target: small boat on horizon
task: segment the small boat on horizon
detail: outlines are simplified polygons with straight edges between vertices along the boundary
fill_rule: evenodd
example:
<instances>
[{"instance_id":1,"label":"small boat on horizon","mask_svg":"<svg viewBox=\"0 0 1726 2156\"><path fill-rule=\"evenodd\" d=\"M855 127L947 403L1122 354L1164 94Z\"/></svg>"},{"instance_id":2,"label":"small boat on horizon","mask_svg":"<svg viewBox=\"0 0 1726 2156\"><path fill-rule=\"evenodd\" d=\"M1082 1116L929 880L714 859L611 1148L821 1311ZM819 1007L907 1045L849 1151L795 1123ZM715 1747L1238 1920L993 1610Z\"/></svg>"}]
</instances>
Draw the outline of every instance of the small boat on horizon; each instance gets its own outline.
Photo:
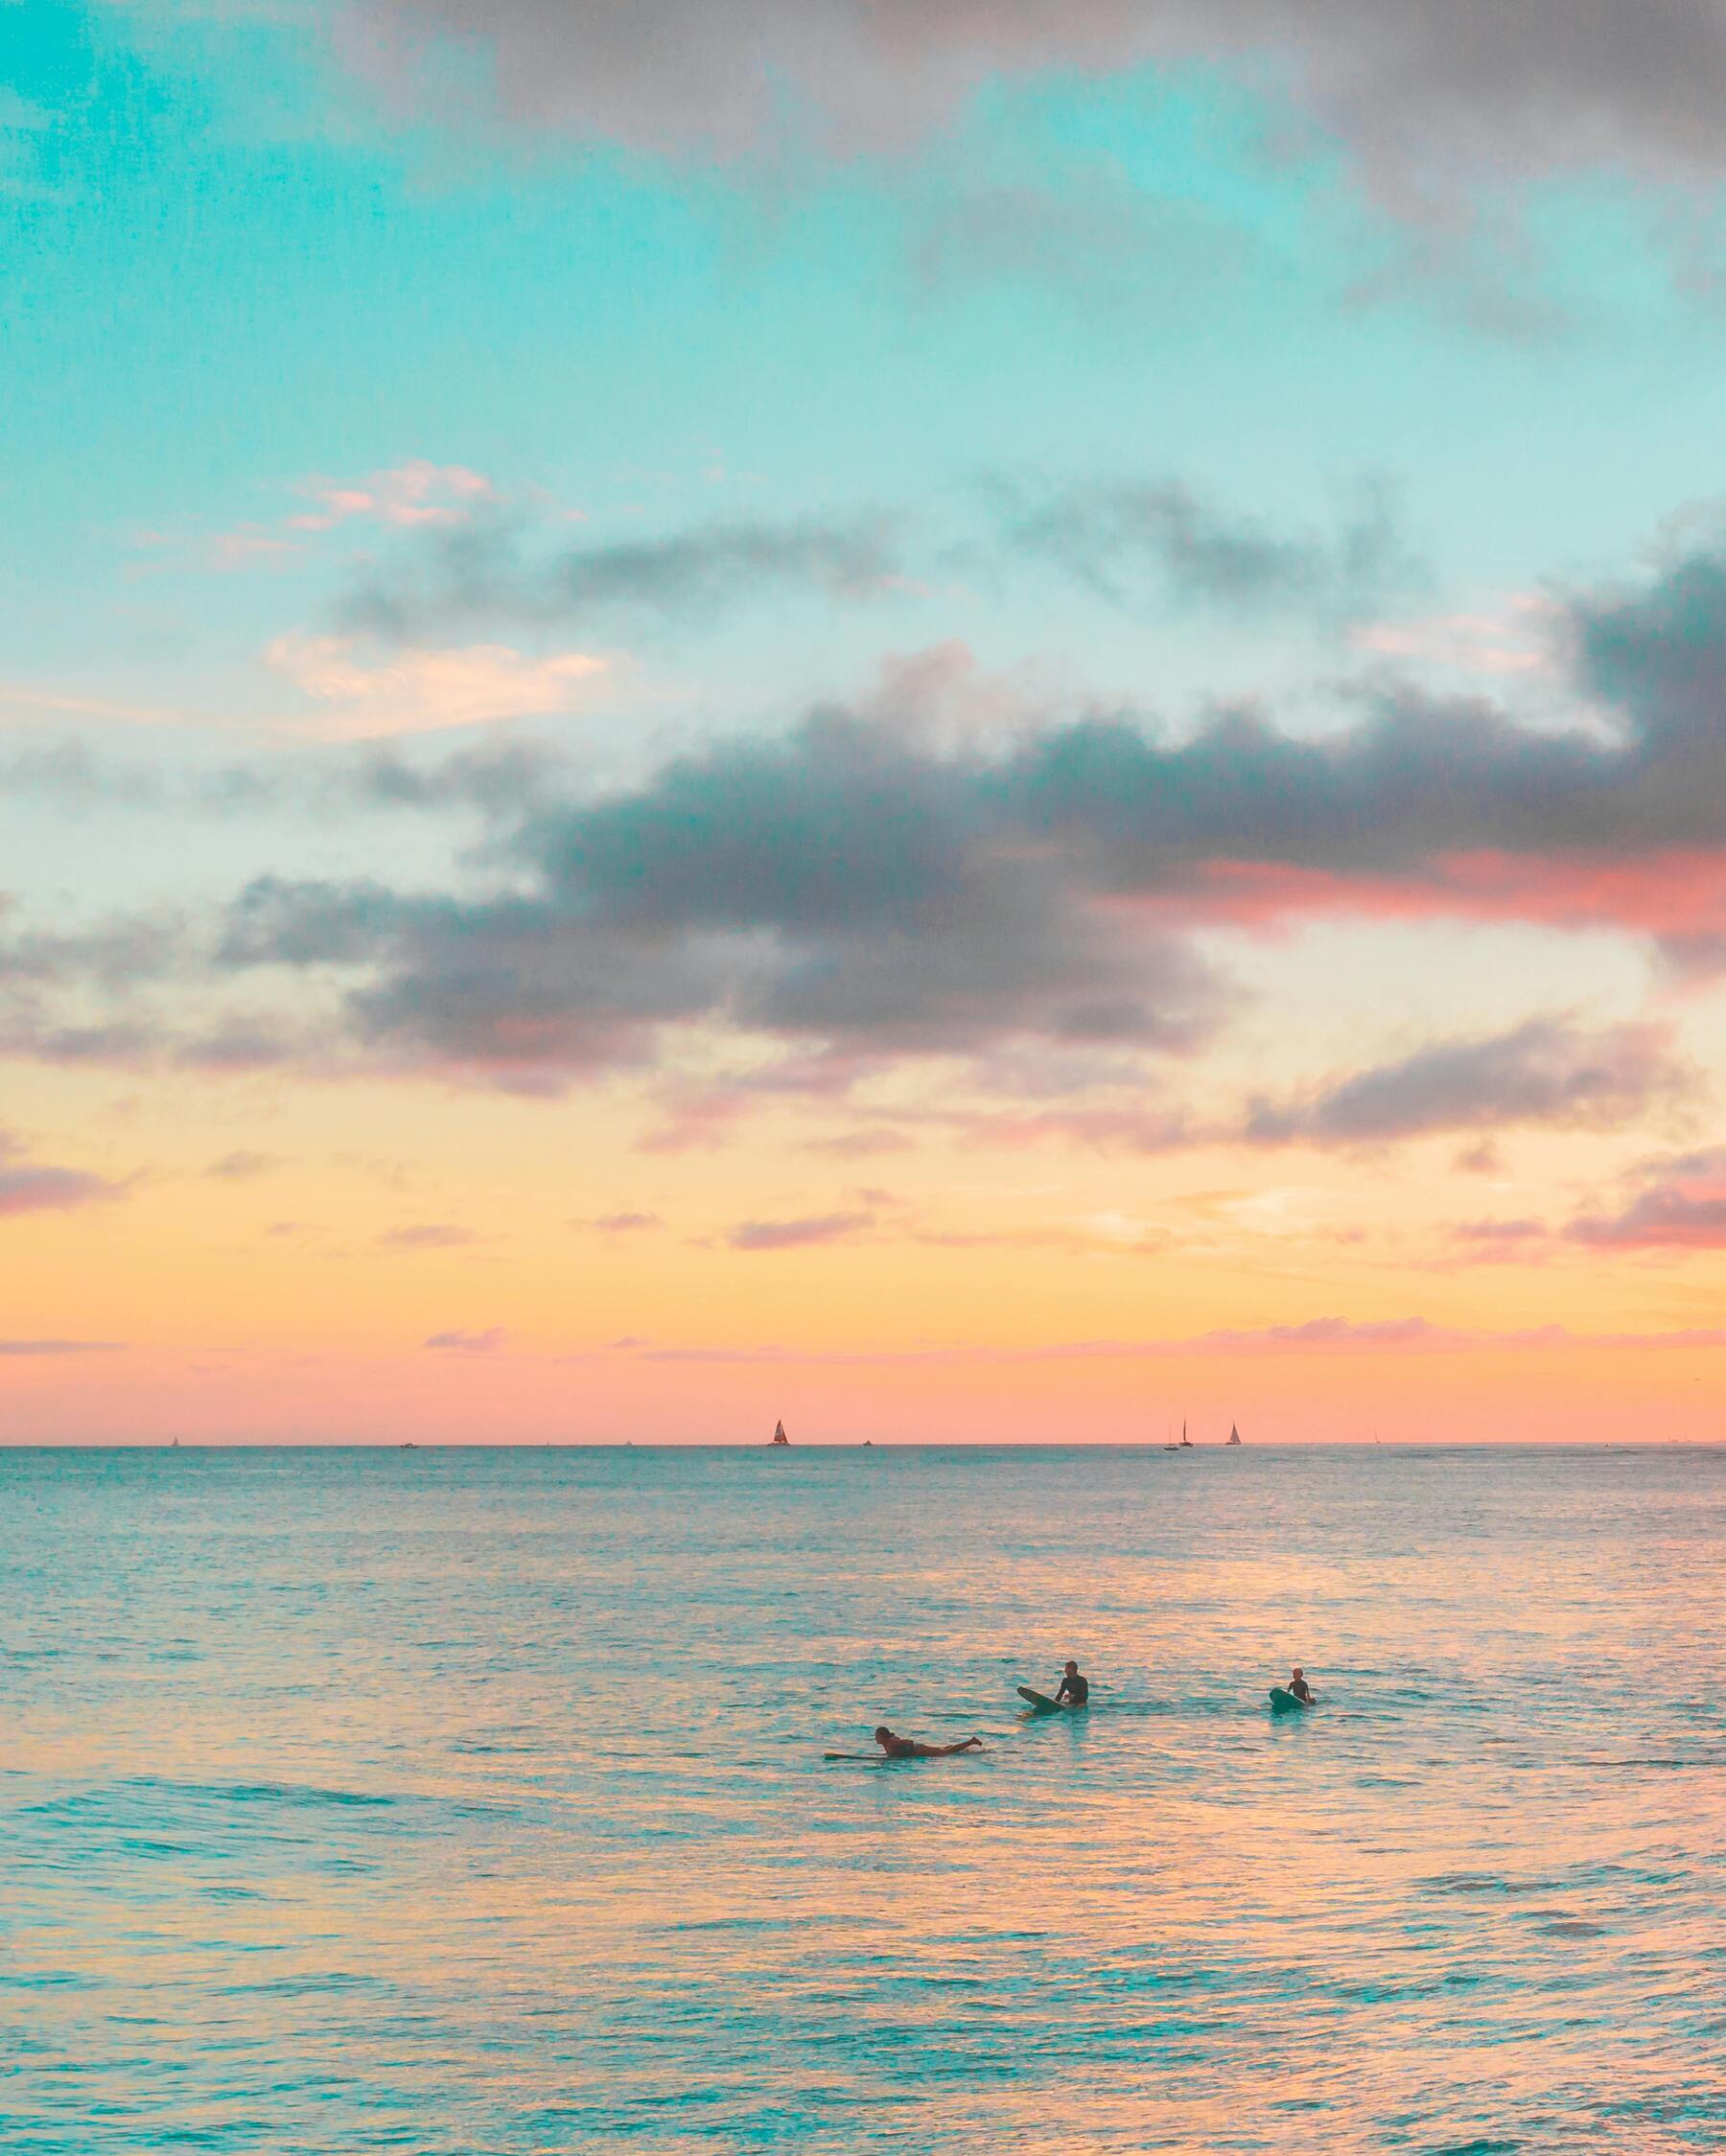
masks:
<instances>
[{"instance_id":1,"label":"small boat on horizon","mask_svg":"<svg viewBox=\"0 0 1726 2156\"><path fill-rule=\"evenodd\" d=\"M774 1447L788 1447L789 1442L781 1420L777 1422L770 1444Z\"/></svg>"},{"instance_id":2,"label":"small boat on horizon","mask_svg":"<svg viewBox=\"0 0 1726 2156\"><path fill-rule=\"evenodd\" d=\"M1238 1447L1243 1444L1237 1426L1231 1424L1230 1433L1225 1444L1230 1447Z\"/></svg>"}]
</instances>

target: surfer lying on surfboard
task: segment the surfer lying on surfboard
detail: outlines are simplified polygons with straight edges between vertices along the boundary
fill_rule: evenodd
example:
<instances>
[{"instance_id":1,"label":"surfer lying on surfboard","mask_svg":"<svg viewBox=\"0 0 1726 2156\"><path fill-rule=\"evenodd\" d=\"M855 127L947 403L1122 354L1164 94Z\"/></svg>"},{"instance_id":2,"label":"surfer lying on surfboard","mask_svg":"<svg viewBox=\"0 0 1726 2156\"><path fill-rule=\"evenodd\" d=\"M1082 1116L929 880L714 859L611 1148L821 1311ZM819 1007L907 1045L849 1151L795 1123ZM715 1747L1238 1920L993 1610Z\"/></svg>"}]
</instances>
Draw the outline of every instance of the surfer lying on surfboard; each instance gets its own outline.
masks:
<instances>
[{"instance_id":1,"label":"surfer lying on surfboard","mask_svg":"<svg viewBox=\"0 0 1726 2156\"><path fill-rule=\"evenodd\" d=\"M887 1757L897 1759L947 1757L969 1750L983 1749L980 1737L972 1736L959 1743L943 1747L934 1747L895 1734L884 1725L875 1728L874 1737Z\"/></svg>"}]
</instances>

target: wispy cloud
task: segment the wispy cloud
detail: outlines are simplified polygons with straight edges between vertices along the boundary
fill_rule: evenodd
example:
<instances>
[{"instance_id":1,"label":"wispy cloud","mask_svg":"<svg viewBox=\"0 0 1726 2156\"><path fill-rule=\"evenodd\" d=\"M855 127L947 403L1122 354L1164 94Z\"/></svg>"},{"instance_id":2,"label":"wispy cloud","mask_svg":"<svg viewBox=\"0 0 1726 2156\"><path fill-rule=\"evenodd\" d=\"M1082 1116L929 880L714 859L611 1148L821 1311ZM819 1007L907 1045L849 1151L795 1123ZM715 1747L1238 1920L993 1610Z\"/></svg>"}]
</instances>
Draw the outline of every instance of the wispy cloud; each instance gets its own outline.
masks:
<instances>
[{"instance_id":1,"label":"wispy cloud","mask_svg":"<svg viewBox=\"0 0 1726 2156\"><path fill-rule=\"evenodd\" d=\"M1503 678L1557 675L1560 661L1552 640L1563 620L1560 608L1548 594L1529 592L1513 594L1498 611L1358 622L1347 634L1353 649L1370 657L1469 676Z\"/></svg>"},{"instance_id":2,"label":"wispy cloud","mask_svg":"<svg viewBox=\"0 0 1726 2156\"><path fill-rule=\"evenodd\" d=\"M268 1173L278 1164L272 1156L247 1148L227 1152L212 1162L204 1172L214 1179L228 1181L249 1180Z\"/></svg>"},{"instance_id":3,"label":"wispy cloud","mask_svg":"<svg viewBox=\"0 0 1726 2156\"><path fill-rule=\"evenodd\" d=\"M1294 608L1352 614L1382 602L1386 592L1416 581L1421 573L1387 496L1371 493L1332 531L1294 531L1221 507L1175 478L1114 478L1038 491L1000 480L991 489L1006 550L1056 567L1110 605L1141 612L1150 600L1246 614Z\"/></svg>"},{"instance_id":4,"label":"wispy cloud","mask_svg":"<svg viewBox=\"0 0 1726 2156\"><path fill-rule=\"evenodd\" d=\"M292 491L308 505L268 522L248 522L219 533L206 541L186 542L163 531L138 533L137 543L146 548L176 550L221 571L277 566L303 553L315 537L357 522L392 531L455 526L499 497L486 477L465 467L411 458L400 466L373 472L353 482L314 475L297 481Z\"/></svg>"},{"instance_id":5,"label":"wispy cloud","mask_svg":"<svg viewBox=\"0 0 1726 2156\"><path fill-rule=\"evenodd\" d=\"M847 1351L808 1350L776 1344L740 1348L636 1343L634 1351L648 1362L830 1366L947 1367L1255 1357L1591 1352L1609 1351L1666 1353L1726 1348L1726 1327L1681 1328L1668 1331L1578 1333L1561 1324L1503 1330L1448 1326L1418 1316L1357 1321L1332 1316L1253 1329L1222 1329L1178 1338L1069 1340L1026 1346L981 1345Z\"/></svg>"},{"instance_id":6,"label":"wispy cloud","mask_svg":"<svg viewBox=\"0 0 1726 2156\"><path fill-rule=\"evenodd\" d=\"M1252 1143L1376 1143L1438 1131L1521 1124L1612 1128L1695 1091L1695 1077L1675 1058L1664 1031L1643 1025L1588 1030L1565 1018L1536 1017L1494 1036L1432 1044L1391 1063L1351 1075L1298 1101L1255 1103L1243 1134Z\"/></svg>"},{"instance_id":7,"label":"wispy cloud","mask_svg":"<svg viewBox=\"0 0 1726 2156\"><path fill-rule=\"evenodd\" d=\"M425 1349L464 1354L489 1354L501 1351L507 1340L504 1328L495 1326L479 1331L449 1330L433 1333L423 1342Z\"/></svg>"},{"instance_id":8,"label":"wispy cloud","mask_svg":"<svg viewBox=\"0 0 1726 2156\"><path fill-rule=\"evenodd\" d=\"M330 739L364 739L499 722L568 709L610 669L607 658L573 650L536 660L501 643L376 653L353 637L290 635L272 640L262 655L269 668L303 692L314 707L302 730Z\"/></svg>"},{"instance_id":9,"label":"wispy cloud","mask_svg":"<svg viewBox=\"0 0 1726 2156\"><path fill-rule=\"evenodd\" d=\"M41 1164L27 1158L17 1141L0 1132L0 1219L33 1213L73 1211L116 1200L126 1195L129 1185L84 1171Z\"/></svg>"},{"instance_id":10,"label":"wispy cloud","mask_svg":"<svg viewBox=\"0 0 1726 2156\"><path fill-rule=\"evenodd\" d=\"M50 1338L0 1338L0 1357L56 1357L122 1352L126 1343L111 1340Z\"/></svg>"},{"instance_id":11,"label":"wispy cloud","mask_svg":"<svg viewBox=\"0 0 1726 2156\"><path fill-rule=\"evenodd\" d=\"M1579 1217L1565 1230L1569 1240L1591 1247L1622 1250L1713 1250L1726 1248L1726 1148L1680 1156L1644 1170L1645 1184L1615 1214Z\"/></svg>"},{"instance_id":12,"label":"wispy cloud","mask_svg":"<svg viewBox=\"0 0 1726 2156\"><path fill-rule=\"evenodd\" d=\"M589 630L623 622L709 621L728 612L810 592L851 602L881 596L902 577L897 531L881 515L708 522L646 538L569 545L567 523L536 508L516 505L452 529L437 531L359 574L340 608L344 629L410 642L446 632L451 624L474 621Z\"/></svg>"},{"instance_id":13,"label":"wispy cloud","mask_svg":"<svg viewBox=\"0 0 1726 2156\"><path fill-rule=\"evenodd\" d=\"M289 519L290 528L319 532L359 518L393 528L447 527L465 520L481 504L498 499L496 488L481 474L460 465L441 465L423 459L411 459L399 466L374 472L355 483L317 477L301 480L297 488L315 506Z\"/></svg>"},{"instance_id":14,"label":"wispy cloud","mask_svg":"<svg viewBox=\"0 0 1726 2156\"><path fill-rule=\"evenodd\" d=\"M775 1220L745 1220L730 1230L726 1240L732 1249L748 1252L779 1251L854 1240L875 1227L875 1216L868 1212L842 1212Z\"/></svg>"},{"instance_id":15,"label":"wispy cloud","mask_svg":"<svg viewBox=\"0 0 1726 2156\"><path fill-rule=\"evenodd\" d=\"M434 1222L408 1225L385 1232L378 1240L381 1248L403 1252L468 1247L479 1240L474 1231L454 1223Z\"/></svg>"}]
</instances>

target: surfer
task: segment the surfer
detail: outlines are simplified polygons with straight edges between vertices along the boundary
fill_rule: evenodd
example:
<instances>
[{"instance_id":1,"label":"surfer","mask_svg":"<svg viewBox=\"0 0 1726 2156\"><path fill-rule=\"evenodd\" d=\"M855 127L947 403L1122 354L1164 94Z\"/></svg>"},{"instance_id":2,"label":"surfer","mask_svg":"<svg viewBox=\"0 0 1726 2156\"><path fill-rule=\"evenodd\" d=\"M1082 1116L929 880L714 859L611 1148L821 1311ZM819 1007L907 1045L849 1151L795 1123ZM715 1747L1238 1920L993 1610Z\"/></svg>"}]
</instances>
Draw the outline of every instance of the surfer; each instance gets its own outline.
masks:
<instances>
[{"instance_id":1,"label":"surfer","mask_svg":"<svg viewBox=\"0 0 1726 2156\"><path fill-rule=\"evenodd\" d=\"M950 1756L969 1750L982 1749L982 1740L974 1735L959 1743L943 1747L932 1747L912 1739L897 1735L885 1725L876 1727L874 1732L875 1740L890 1759L935 1758Z\"/></svg>"},{"instance_id":2,"label":"surfer","mask_svg":"<svg viewBox=\"0 0 1726 2156\"><path fill-rule=\"evenodd\" d=\"M1076 1661L1070 1659L1065 1662L1061 1681L1055 1696L1057 1704L1073 1708L1085 1707L1088 1703L1088 1681L1079 1671Z\"/></svg>"},{"instance_id":3,"label":"surfer","mask_svg":"<svg viewBox=\"0 0 1726 2156\"><path fill-rule=\"evenodd\" d=\"M1288 1690L1292 1696L1307 1705L1318 1704L1304 1677L1303 1669L1296 1664L1293 1669Z\"/></svg>"}]
</instances>

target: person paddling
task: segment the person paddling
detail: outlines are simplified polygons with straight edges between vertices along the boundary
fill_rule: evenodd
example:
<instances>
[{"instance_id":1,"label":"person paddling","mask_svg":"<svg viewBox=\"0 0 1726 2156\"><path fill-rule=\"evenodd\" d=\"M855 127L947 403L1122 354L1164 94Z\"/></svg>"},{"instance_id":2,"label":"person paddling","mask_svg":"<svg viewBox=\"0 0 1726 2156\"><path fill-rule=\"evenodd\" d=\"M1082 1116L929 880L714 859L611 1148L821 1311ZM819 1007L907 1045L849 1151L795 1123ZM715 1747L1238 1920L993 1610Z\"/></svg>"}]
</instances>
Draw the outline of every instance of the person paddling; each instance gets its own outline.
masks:
<instances>
[{"instance_id":1,"label":"person paddling","mask_svg":"<svg viewBox=\"0 0 1726 2156\"><path fill-rule=\"evenodd\" d=\"M959 1743L943 1747L934 1747L896 1734L885 1725L876 1727L874 1732L875 1739L889 1759L934 1758L951 1756L969 1750L982 1749L982 1740L974 1735Z\"/></svg>"},{"instance_id":2,"label":"person paddling","mask_svg":"<svg viewBox=\"0 0 1726 2156\"><path fill-rule=\"evenodd\" d=\"M1088 1681L1079 1671L1076 1661L1070 1659L1065 1662L1062 1680L1055 1697L1058 1704L1062 1704L1075 1709L1086 1706L1088 1703Z\"/></svg>"},{"instance_id":3,"label":"person paddling","mask_svg":"<svg viewBox=\"0 0 1726 2156\"><path fill-rule=\"evenodd\" d=\"M1293 1669L1288 1690L1292 1696L1307 1705L1318 1704L1316 1696L1310 1689L1301 1667L1297 1665Z\"/></svg>"}]
</instances>

